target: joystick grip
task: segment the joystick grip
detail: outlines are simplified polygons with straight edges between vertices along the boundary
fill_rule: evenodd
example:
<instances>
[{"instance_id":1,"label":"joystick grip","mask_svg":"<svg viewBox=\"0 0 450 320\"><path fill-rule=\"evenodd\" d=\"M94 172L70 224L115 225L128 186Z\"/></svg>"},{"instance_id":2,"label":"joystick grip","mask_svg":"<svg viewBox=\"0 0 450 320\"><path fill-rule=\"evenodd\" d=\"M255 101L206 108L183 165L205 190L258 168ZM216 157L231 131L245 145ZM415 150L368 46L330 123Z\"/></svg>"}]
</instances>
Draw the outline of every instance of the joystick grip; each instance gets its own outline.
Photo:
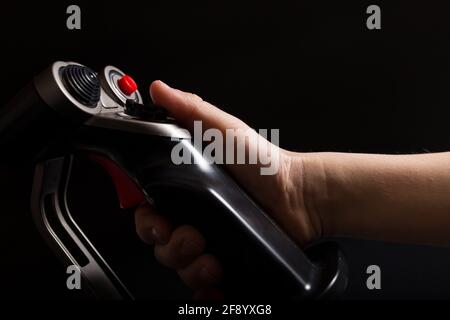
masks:
<instances>
[{"instance_id":1,"label":"joystick grip","mask_svg":"<svg viewBox=\"0 0 450 320\"><path fill-rule=\"evenodd\" d=\"M49 229L47 216L56 216L63 236L88 258L89 264L82 270L102 294L127 295L126 290L113 291L111 287L122 288L121 283L96 250L75 224L65 203L66 185L69 179L54 178L70 173L70 163L63 160L81 152L108 160L101 164L123 181L115 183L119 193L124 207L138 204L144 198L152 201L159 211L176 223L193 225L201 231L207 240L208 251L219 258L225 268L225 292L234 297L279 297L281 291L287 295L314 298L340 294L345 288L347 281L346 266L338 249L323 244L303 252L221 167L207 162L192 144L191 140L155 106L145 109L138 91L131 94L131 100L123 94L131 92L133 88L117 88L117 79L123 75L117 68L107 67L102 75L103 90L99 90L99 81L94 71L74 63L55 62L0 111L0 145L12 146L9 153L16 157L22 149L43 164L36 172L33 202L35 220L39 229L58 255L67 263L75 263L72 253L60 240L60 235ZM173 147L179 142L191 153L192 164L175 165L171 158ZM102 99L107 96L117 104L114 111L102 106ZM48 207L44 206L46 199L53 201Z\"/></svg>"},{"instance_id":2,"label":"joystick grip","mask_svg":"<svg viewBox=\"0 0 450 320\"><path fill-rule=\"evenodd\" d=\"M343 291L346 285L346 271L344 262L338 251L327 246L314 250L312 261L239 186L221 167L207 163L195 149L189 140L172 141L168 139L143 137L126 138L121 135L127 141L134 140L139 147L135 150L131 150L129 144L122 145L116 141L114 145L104 145L103 149L90 149L89 152L96 152L116 163L118 167L123 169L134 183L144 190L144 194L151 200L161 214L168 216L175 225L188 224L198 228L207 240L207 251L218 257L224 266L225 272L224 291L233 297L245 296L260 297L278 296L281 291L290 296L313 298L337 294ZM174 165L170 159L171 150L175 143L185 144L185 150L192 150L193 164Z\"/></svg>"}]
</instances>

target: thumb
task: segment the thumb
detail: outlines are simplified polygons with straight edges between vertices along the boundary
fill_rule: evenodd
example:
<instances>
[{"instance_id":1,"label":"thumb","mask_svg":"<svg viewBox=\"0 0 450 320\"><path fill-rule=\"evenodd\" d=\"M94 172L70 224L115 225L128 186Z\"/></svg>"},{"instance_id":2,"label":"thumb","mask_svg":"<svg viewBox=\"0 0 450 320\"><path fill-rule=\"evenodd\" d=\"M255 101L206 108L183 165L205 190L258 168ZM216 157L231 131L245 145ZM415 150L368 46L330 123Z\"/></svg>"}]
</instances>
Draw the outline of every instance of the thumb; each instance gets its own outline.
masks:
<instances>
[{"instance_id":1,"label":"thumb","mask_svg":"<svg viewBox=\"0 0 450 320\"><path fill-rule=\"evenodd\" d=\"M234 138L230 145L228 139L225 138L224 153L227 157L226 165L239 180L250 180L244 184L250 185L260 180L253 177L260 174L260 167L269 167L278 169L279 157L279 148L260 135L239 119L225 112L203 100L195 94L184 92L180 90L171 88L166 84L160 81L154 81L150 87L150 93L154 103L165 108L181 125L188 129L192 129L195 121L202 121L202 128L206 130L209 129L218 129L225 137L230 130L235 132L236 136L242 143L245 152L240 152L240 159L243 160L251 155L255 155L256 159L248 165L243 165L245 161L234 161L238 156L236 151L239 144L234 142ZM263 172L267 169L261 169Z\"/></svg>"},{"instance_id":2,"label":"thumb","mask_svg":"<svg viewBox=\"0 0 450 320\"><path fill-rule=\"evenodd\" d=\"M279 203L278 193L280 180L277 176L280 162L280 158L283 154L277 146L271 143L252 129L239 119L229 114L206 102L196 95L171 88L167 85L160 81L154 81L150 87L150 94L155 104L165 108L177 121L181 125L188 129L193 129L194 121L202 121L202 127L206 129L218 129L225 137L228 130L236 130L237 134L240 138L244 137L244 149L247 154L257 154L258 158L256 163L241 164L231 161L226 163L228 171L231 173L244 189L265 208L271 212L276 212L276 207ZM224 154L227 155L231 154L235 157L237 146L233 143L228 146L228 139L225 139Z\"/></svg>"},{"instance_id":3,"label":"thumb","mask_svg":"<svg viewBox=\"0 0 450 320\"><path fill-rule=\"evenodd\" d=\"M227 129L248 129L248 126L241 120L225 112L203 100L197 95L172 88L163 82L158 80L153 82L150 87L150 94L154 103L165 108L179 123L189 129L192 129L194 121L202 121L202 125L205 129L214 128L218 129L223 132Z\"/></svg>"}]
</instances>

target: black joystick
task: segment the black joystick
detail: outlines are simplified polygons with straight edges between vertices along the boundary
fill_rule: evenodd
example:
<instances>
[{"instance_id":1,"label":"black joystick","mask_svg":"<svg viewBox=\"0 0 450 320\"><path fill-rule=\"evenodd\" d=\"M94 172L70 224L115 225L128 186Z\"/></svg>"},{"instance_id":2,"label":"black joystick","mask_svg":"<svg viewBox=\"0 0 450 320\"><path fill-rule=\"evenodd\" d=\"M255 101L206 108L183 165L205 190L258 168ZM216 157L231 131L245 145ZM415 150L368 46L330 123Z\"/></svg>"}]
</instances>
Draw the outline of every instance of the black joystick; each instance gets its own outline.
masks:
<instances>
[{"instance_id":1,"label":"black joystick","mask_svg":"<svg viewBox=\"0 0 450 320\"><path fill-rule=\"evenodd\" d=\"M91 107L96 107L99 101L101 92L100 91L100 82L97 73L87 67L72 64L65 67L61 70L62 79L67 89L74 98L81 103L86 106Z\"/></svg>"},{"instance_id":2,"label":"black joystick","mask_svg":"<svg viewBox=\"0 0 450 320\"><path fill-rule=\"evenodd\" d=\"M245 298L251 297L272 298L288 297L319 298L337 296L344 291L348 280L345 259L336 245L323 242L304 251L270 217L221 165L213 163L197 145L196 131L192 136L187 130L179 127L164 109L149 102L144 105L135 81L116 67L108 66L99 74L77 63L58 61L42 72L7 105L0 109L0 145L13 144L11 155L19 161L23 150L37 162L31 201L34 221L42 236L66 267L76 265L79 269L88 292L92 290L98 298L126 298L132 296L125 285L85 234L71 213L67 200L74 158L82 156L98 162L110 175L116 188L121 208L131 209L146 201L150 201L177 225L188 224L197 227L209 241L207 250L219 258L227 272L221 288L226 295Z\"/></svg>"}]
</instances>

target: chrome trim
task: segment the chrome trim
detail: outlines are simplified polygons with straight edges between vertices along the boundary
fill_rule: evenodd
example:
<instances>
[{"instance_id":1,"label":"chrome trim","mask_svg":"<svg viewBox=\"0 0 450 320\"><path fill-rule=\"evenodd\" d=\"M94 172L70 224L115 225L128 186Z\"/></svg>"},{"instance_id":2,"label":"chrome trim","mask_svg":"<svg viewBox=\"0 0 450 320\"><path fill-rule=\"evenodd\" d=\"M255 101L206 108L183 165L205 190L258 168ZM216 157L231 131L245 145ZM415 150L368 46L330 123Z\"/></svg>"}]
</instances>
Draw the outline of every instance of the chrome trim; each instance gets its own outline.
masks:
<instances>
[{"instance_id":1,"label":"chrome trim","mask_svg":"<svg viewBox=\"0 0 450 320\"><path fill-rule=\"evenodd\" d=\"M153 135L181 139L190 139L191 136L188 130L184 129L173 123L164 123L144 121L133 118L121 112L104 112L90 118L85 124L89 126L118 130L148 135Z\"/></svg>"},{"instance_id":2,"label":"chrome trim","mask_svg":"<svg viewBox=\"0 0 450 320\"><path fill-rule=\"evenodd\" d=\"M139 103L143 101L139 91L136 92L129 96L125 95L121 91L117 86L117 77L121 77L126 74L118 68L110 65L105 67L103 71L100 75L102 81L103 87L107 93L109 93L112 98L121 104L125 104L127 99L132 99Z\"/></svg>"},{"instance_id":3,"label":"chrome trim","mask_svg":"<svg viewBox=\"0 0 450 320\"><path fill-rule=\"evenodd\" d=\"M73 64L82 66L84 65L74 62L65 62L60 61L53 63L51 67L45 71L35 79L35 86L42 99L51 107L64 115L73 116L74 114L79 116L84 114L84 117L101 112L102 106L100 102L94 108L85 106L77 101L68 91L63 84L60 74L60 69L68 65ZM75 106L78 110L72 107ZM105 94L103 91L101 94ZM70 104L67 103L69 100Z\"/></svg>"}]
</instances>

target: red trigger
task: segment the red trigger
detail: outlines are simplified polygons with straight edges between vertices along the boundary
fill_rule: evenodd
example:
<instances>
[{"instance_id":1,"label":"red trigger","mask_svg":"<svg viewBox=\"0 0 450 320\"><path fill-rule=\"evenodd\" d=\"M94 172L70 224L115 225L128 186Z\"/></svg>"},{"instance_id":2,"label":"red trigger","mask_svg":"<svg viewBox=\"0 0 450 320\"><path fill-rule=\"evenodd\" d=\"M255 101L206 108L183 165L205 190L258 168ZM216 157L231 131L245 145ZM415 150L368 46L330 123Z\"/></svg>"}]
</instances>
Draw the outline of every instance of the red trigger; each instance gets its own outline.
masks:
<instances>
[{"instance_id":1,"label":"red trigger","mask_svg":"<svg viewBox=\"0 0 450 320\"><path fill-rule=\"evenodd\" d=\"M102 166L108 173L112 179L114 185L119 199L120 207L124 209L135 207L145 201L145 197L142 191L136 184L125 172L122 168L113 161L108 158L95 154L90 154L88 157Z\"/></svg>"}]
</instances>

